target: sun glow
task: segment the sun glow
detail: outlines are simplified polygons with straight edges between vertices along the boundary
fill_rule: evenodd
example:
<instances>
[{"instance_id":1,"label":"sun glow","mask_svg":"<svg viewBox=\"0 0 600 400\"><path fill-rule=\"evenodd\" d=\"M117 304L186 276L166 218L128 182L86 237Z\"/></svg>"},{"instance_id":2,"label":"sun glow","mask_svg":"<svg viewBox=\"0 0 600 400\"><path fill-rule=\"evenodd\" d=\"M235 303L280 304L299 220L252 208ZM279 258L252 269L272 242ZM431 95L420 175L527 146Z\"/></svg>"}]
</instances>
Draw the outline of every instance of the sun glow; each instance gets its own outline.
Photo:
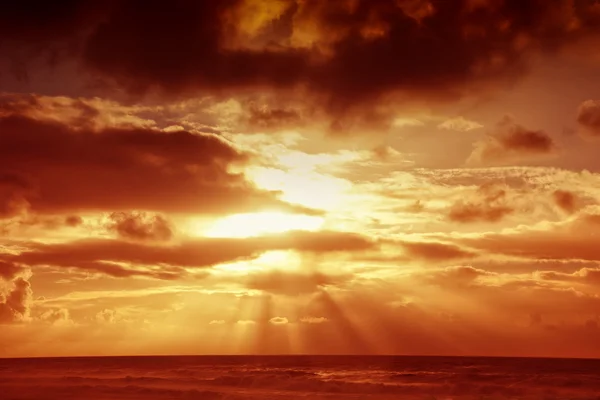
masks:
<instances>
[{"instance_id":1,"label":"sun glow","mask_svg":"<svg viewBox=\"0 0 600 400\"><path fill-rule=\"evenodd\" d=\"M204 232L204 236L213 237L229 237L240 238L280 233L296 230L311 231L317 231L323 224L325 220L321 217L311 216L299 214L291 214L280 212L261 212L257 213L237 214L220 219L206 231Z\"/></svg>"},{"instance_id":2,"label":"sun glow","mask_svg":"<svg viewBox=\"0 0 600 400\"><path fill-rule=\"evenodd\" d=\"M278 191L282 191L281 200L311 208L323 210L333 210L341 204L344 198L345 193L351 188L351 184L345 180L322 174L312 171L286 171L274 168L267 168L257 167L247 172L257 186L263 189Z\"/></svg>"}]
</instances>

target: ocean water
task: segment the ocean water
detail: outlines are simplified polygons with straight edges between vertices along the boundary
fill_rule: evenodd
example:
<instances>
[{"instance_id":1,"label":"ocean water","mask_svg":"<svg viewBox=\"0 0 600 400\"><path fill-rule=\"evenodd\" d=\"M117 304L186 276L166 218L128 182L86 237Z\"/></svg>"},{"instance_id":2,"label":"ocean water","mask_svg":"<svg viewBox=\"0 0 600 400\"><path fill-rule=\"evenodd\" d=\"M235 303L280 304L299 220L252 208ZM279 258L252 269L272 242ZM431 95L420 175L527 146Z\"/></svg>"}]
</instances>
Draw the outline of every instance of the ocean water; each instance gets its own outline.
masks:
<instances>
[{"instance_id":1,"label":"ocean water","mask_svg":"<svg viewBox=\"0 0 600 400\"><path fill-rule=\"evenodd\" d=\"M0 400L46 400L60 399L103 400L138 399L229 399L233 400L268 399L290 400L295 399L421 399L425 400L494 399L589 399L600 400L600 360L499 358L360 356L196 356L166 357L96 357L68 358L0 359Z\"/></svg>"}]
</instances>

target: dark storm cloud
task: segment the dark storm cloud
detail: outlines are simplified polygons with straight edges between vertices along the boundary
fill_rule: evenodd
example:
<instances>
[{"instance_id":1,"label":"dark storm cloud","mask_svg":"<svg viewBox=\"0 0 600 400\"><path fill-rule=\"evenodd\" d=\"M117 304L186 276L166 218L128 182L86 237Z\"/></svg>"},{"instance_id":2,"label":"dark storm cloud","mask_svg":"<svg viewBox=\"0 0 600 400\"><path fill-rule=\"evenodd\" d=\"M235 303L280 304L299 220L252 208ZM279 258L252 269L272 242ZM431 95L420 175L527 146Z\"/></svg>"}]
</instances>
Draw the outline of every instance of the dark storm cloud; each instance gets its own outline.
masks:
<instances>
[{"instance_id":1,"label":"dark storm cloud","mask_svg":"<svg viewBox=\"0 0 600 400\"><path fill-rule=\"evenodd\" d=\"M45 42L59 43L74 38L79 38L77 57L85 66L137 93L156 88L173 93L251 87L287 88L300 83L334 101L329 103L334 111L350 103L367 101L388 92L399 91L427 98L455 96L487 84L517 77L526 72L530 54L556 50L583 37L599 32L600 12L596 3L589 0L560 1L526 0L457 0L453 1L425 0L361 0L353 1L289 0L279 14L266 18L257 11L250 12L243 0L198 0L144 1L138 0L86 1L64 0L52 2L3 2L0 6L0 33L9 43L18 43L20 48L41 46ZM255 31L239 31L253 25Z\"/></svg>"}]
</instances>

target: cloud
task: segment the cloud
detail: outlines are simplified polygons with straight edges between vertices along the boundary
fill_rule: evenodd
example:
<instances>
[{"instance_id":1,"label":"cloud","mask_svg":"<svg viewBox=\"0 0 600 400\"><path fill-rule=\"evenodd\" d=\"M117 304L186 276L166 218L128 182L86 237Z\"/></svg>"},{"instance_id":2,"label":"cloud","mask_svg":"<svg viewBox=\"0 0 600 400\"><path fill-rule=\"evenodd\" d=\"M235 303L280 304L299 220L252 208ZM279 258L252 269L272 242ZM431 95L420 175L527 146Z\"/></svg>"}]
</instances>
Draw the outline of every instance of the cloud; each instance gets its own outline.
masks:
<instances>
[{"instance_id":1,"label":"cloud","mask_svg":"<svg viewBox=\"0 0 600 400\"><path fill-rule=\"evenodd\" d=\"M14 173L8 172L4 172L0 174L0 184L6 187L11 187L23 189L27 189L29 186L29 182L21 176Z\"/></svg>"},{"instance_id":2,"label":"cloud","mask_svg":"<svg viewBox=\"0 0 600 400\"><path fill-rule=\"evenodd\" d=\"M0 261L0 278L11 282L14 278L27 272L27 269L24 267L15 263L10 262Z\"/></svg>"},{"instance_id":3,"label":"cloud","mask_svg":"<svg viewBox=\"0 0 600 400\"><path fill-rule=\"evenodd\" d=\"M19 276L7 281L5 285L0 285L0 324L5 324L10 323L27 321L30 317L31 305L33 301L33 295L30 282L24 277Z\"/></svg>"},{"instance_id":4,"label":"cloud","mask_svg":"<svg viewBox=\"0 0 600 400\"><path fill-rule=\"evenodd\" d=\"M160 352L230 350L229 324L257 323L254 327L237 326L235 334L258 328L254 340L241 337L239 352L255 346L260 354L277 350L300 352L432 352L464 354L598 353L598 341L582 339L567 327L597 329L600 243L596 237L600 214L591 200L599 197L598 174L549 168L455 168L470 137L485 137L480 129L497 102L480 103L525 74L541 52L557 64L566 46L599 32L600 20L587 1L577 1L429 0L282 0L62 1L36 6L0 3L0 51L21 78L38 76L44 84L29 87L49 93L62 91L90 97L0 96L0 230L7 233L0 243L0 322L32 322L0 333L7 354L57 352ZM484 166L531 162L556 154L561 137L507 120L478 143L470 161ZM346 232L291 232L243 238L197 237L218 214L234 221L222 230L236 234L236 215L252 215L251 225L261 227L260 215L271 214L265 225L277 225L280 208L296 209L278 199L329 204L324 227L343 226ZM400 128L388 138L373 135L337 141L320 136L326 131L361 130L366 126L378 131ZM578 119L581 129L595 132L597 101L582 103ZM553 347L534 336L552 324L556 330L542 333L561 346ZM287 341L285 323L292 323L299 340ZM52 56L55 72L33 55ZM451 130L452 135L429 134L427 128ZM76 320L77 330L52 326ZM456 146L432 143L443 135ZM64 77L62 67L82 73ZM31 283L42 298L32 300ZM256 187L286 189L284 194ZM36 335L19 337L21 328ZM98 93L120 102L94 98Z\"/></svg>"},{"instance_id":5,"label":"cloud","mask_svg":"<svg viewBox=\"0 0 600 400\"><path fill-rule=\"evenodd\" d=\"M85 124L81 125L31 118L18 113L0 116L0 213L14 214L21 209L42 213L74 213L82 211L126 211L133 210L163 212L198 213L224 213L236 211L247 211L268 206L294 208L276 199L276 193L258 190L239 173L230 172L230 168L247 162L248 156L218 135L177 131L169 132L145 128L90 128Z\"/></svg>"},{"instance_id":6,"label":"cloud","mask_svg":"<svg viewBox=\"0 0 600 400\"><path fill-rule=\"evenodd\" d=\"M482 128L484 126L476 122L466 119L461 116L449 119L441 123L437 126L438 128L463 132L467 132L476 129Z\"/></svg>"},{"instance_id":7,"label":"cloud","mask_svg":"<svg viewBox=\"0 0 600 400\"><path fill-rule=\"evenodd\" d=\"M70 49L61 53L75 59L89 70L136 93L159 89L168 93L196 93L204 91L222 91L246 88L294 88L302 86L333 101L326 102L331 110L352 102L366 103L385 94L398 91L419 98L455 98L474 89L485 90L493 85L524 75L531 53L561 49L599 31L592 1L573 4L566 0L551 4L541 3L534 7L524 7L511 2L465 2L459 3L423 1L403 2L360 0L351 3L289 0L273 3L257 12L248 1L193 2L182 0L167 3L117 0L103 3L69 1L35 8L9 3L0 7L0 34L9 43L18 43L21 49Z\"/></svg>"},{"instance_id":8,"label":"cloud","mask_svg":"<svg viewBox=\"0 0 600 400\"><path fill-rule=\"evenodd\" d=\"M459 259L466 259L476 257L476 253L462 248L458 246L451 244L432 242L403 242L402 247L406 250L408 257L432 261L441 261Z\"/></svg>"},{"instance_id":9,"label":"cloud","mask_svg":"<svg viewBox=\"0 0 600 400\"><path fill-rule=\"evenodd\" d=\"M448 218L452 221L463 223L484 222L497 222L501 220L506 216L514 212L514 208L508 203L506 195L506 189L502 185L488 184L484 184L478 188L472 199L466 200L459 200L451 207L448 214Z\"/></svg>"},{"instance_id":10,"label":"cloud","mask_svg":"<svg viewBox=\"0 0 600 400\"><path fill-rule=\"evenodd\" d=\"M413 127L424 126L425 124L424 122L415 118L399 117L392 120L392 127L398 128Z\"/></svg>"},{"instance_id":11,"label":"cloud","mask_svg":"<svg viewBox=\"0 0 600 400\"><path fill-rule=\"evenodd\" d=\"M318 324L325 323L329 320L327 318L323 317L314 317L308 316L310 317L302 317L300 320L300 322L307 324Z\"/></svg>"},{"instance_id":12,"label":"cloud","mask_svg":"<svg viewBox=\"0 0 600 400\"><path fill-rule=\"evenodd\" d=\"M422 309L448 310L447 319L462 324L469 330L489 329L501 331L506 329L526 333L532 327L560 329L583 325L590 315L594 315L599 305L597 277L585 279L581 279L582 272L567 273L554 271L537 272L532 269L529 273L513 274L503 269L496 272L471 266L462 265L436 269L423 269L404 276L405 282L397 284L404 294L414 299L413 305ZM428 296L432 288L426 286L434 286L439 296ZM422 322L431 316L424 315L417 320ZM485 337L489 338L492 333L488 332ZM486 352L492 351L488 346Z\"/></svg>"},{"instance_id":13,"label":"cloud","mask_svg":"<svg viewBox=\"0 0 600 400\"><path fill-rule=\"evenodd\" d=\"M276 270L260 272L249 274L246 285L249 289L260 290L275 294L280 294L292 296L317 292L321 288L329 286L340 286L348 282L352 279L352 275L346 274L333 275L320 272L311 273Z\"/></svg>"},{"instance_id":14,"label":"cloud","mask_svg":"<svg viewBox=\"0 0 600 400\"><path fill-rule=\"evenodd\" d=\"M454 266L441 269L421 272L414 275L431 284L440 285L444 287L450 287L474 285L479 278L496 275L494 273L480 269L475 268L471 266Z\"/></svg>"},{"instance_id":15,"label":"cloud","mask_svg":"<svg viewBox=\"0 0 600 400\"><path fill-rule=\"evenodd\" d=\"M35 214L27 212L18 215L6 216L0 219L0 234L5 237L22 238L28 238L39 235L43 236L47 234L54 235L59 231L66 232L69 230L73 233L78 230L85 229L83 217L73 215L45 215Z\"/></svg>"},{"instance_id":16,"label":"cloud","mask_svg":"<svg viewBox=\"0 0 600 400\"><path fill-rule=\"evenodd\" d=\"M269 320L269 322L273 325L285 325L289 323L288 319L284 317L274 317Z\"/></svg>"},{"instance_id":17,"label":"cloud","mask_svg":"<svg viewBox=\"0 0 600 400\"><path fill-rule=\"evenodd\" d=\"M205 266L227 260L235 259L240 254L233 254L228 257L223 250L219 256L214 251L202 258L200 248L194 251L194 243L172 248L162 246L158 247L154 246L116 240L102 239L89 239L57 244L30 244L27 249L16 255L0 255L1 258L17 260L27 265L36 266L51 266L73 268L120 278L135 277L145 277L168 280L178 279L185 275L185 270L180 266Z\"/></svg>"},{"instance_id":18,"label":"cloud","mask_svg":"<svg viewBox=\"0 0 600 400\"><path fill-rule=\"evenodd\" d=\"M0 93L0 116L5 117L13 115L18 115L39 121L63 123L74 128L84 128L90 130L100 130L108 128L156 128L157 123L153 120L141 118L136 115L149 111L150 107L123 105L116 102L99 98L74 98L63 96L47 96L36 94L12 93ZM159 111L158 106L152 109Z\"/></svg>"},{"instance_id":19,"label":"cloud","mask_svg":"<svg viewBox=\"0 0 600 400\"><path fill-rule=\"evenodd\" d=\"M7 40L25 44L39 41L45 43L68 38L72 36L74 32L80 32L88 23L99 22L101 7L90 2L81 2L68 0L59 4L44 4L37 8L28 3L16 3L2 6L1 11L0 33Z\"/></svg>"},{"instance_id":20,"label":"cloud","mask_svg":"<svg viewBox=\"0 0 600 400\"><path fill-rule=\"evenodd\" d=\"M111 309L104 309L95 314L95 318L96 322L104 324L113 324L117 321L118 317L118 313L115 310Z\"/></svg>"},{"instance_id":21,"label":"cloud","mask_svg":"<svg viewBox=\"0 0 600 400\"><path fill-rule=\"evenodd\" d=\"M25 198L25 195L28 190L29 184L25 178L17 174L5 172L0 174L0 218L10 218L16 216L25 214L29 208L29 204Z\"/></svg>"},{"instance_id":22,"label":"cloud","mask_svg":"<svg viewBox=\"0 0 600 400\"><path fill-rule=\"evenodd\" d=\"M579 106L577 118L578 123L582 133L592 136L600 136L600 101L596 100L586 100Z\"/></svg>"},{"instance_id":23,"label":"cloud","mask_svg":"<svg viewBox=\"0 0 600 400\"><path fill-rule=\"evenodd\" d=\"M576 210L577 206L577 198L572 192L564 190L557 190L553 192L553 197L556 204L563 210L568 213L572 213Z\"/></svg>"},{"instance_id":24,"label":"cloud","mask_svg":"<svg viewBox=\"0 0 600 400\"><path fill-rule=\"evenodd\" d=\"M83 218L79 216L75 215L70 215L65 218L65 221L64 221L67 226L74 227L81 225L83 222Z\"/></svg>"},{"instance_id":25,"label":"cloud","mask_svg":"<svg viewBox=\"0 0 600 400\"><path fill-rule=\"evenodd\" d=\"M598 286L600 286L600 267L596 267L592 268L588 267L584 267L572 273L568 273L552 271L537 271L535 274L536 277L543 280L557 281L576 282Z\"/></svg>"},{"instance_id":26,"label":"cloud","mask_svg":"<svg viewBox=\"0 0 600 400\"><path fill-rule=\"evenodd\" d=\"M293 232L287 235L282 235L281 238L285 242L290 238L292 243L292 248L301 251L316 253L343 252L362 251L372 250L377 248L377 244L369 238L358 233L346 232L327 231L323 230L318 232Z\"/></svg>"},{"instance_id":27,"label":"cloud","mask_svg":"<svg viewBox=\"0 0 600 400\"><path fill-rule=\"evenodd\" d=\"M554 223L547 223L532 227L523 227L502 233L487 233L470 238L459 238L455 243L468 246L490 254L496 254L512 256L537 261L543 260L582 261L600 261L600 239L594 235L589 233L597 229L600 223L600 219L596 208L592 208L575 215L568 220Z\"/></svg>"},{"instance_id":28,"label":"cloud","mask_svg":"<svg viewBox=\"0 0 600 400\"><path fill-rule=\"evenodd\" d=\"M376 161L386 162L392 160L396 157L403 155L392 147L387 145L379 145L370 150L373 157Z\"/></svg>"},{"instance_id":29,"label":"cloud","mask_svg":"<svg viewBox=\"0 0 600 400\"><path fill-rule=\"evenodd\" d=\"M475 144L475 148L467 160L467 164L477 165L481 164L486 165L499 165L508 164L525 160L532 160L553 154L557 149L555 142L547 133L542 131L530 130L513 122L508 118L506 118L498 124L499 130L490 134L484 139Z\"/></svg>"},{"instance_id":30,"label":"cloud","mask_svg":"<svg viewBox=\"0 0 600 400\"><path fill-rule=\"evenodd\" d=\"M281 129L286 128L296 129L305 123L304 118L298 109L286 108L272 108L265 104L265 105L260 106L254 103L248 107L247 116L244 125L247 128L251 128L258 131L269 131L275 129Z\"/></svg>"},{"instance_id":31,"label":"cloud","mask_svg":"<svg viewBox=\"0 0 600 400\"><path fill-rule=\"evenodd\" d=\"M74 323L71 318L69 310L65 308L54 308L48 310L44 312L39 316L39 320L55 325L69 325Z\"/></svg>"},{"instance_id":32,"label":"cloud","mask_svg":"<svg viewBox=\"0 0 600 400\"><path fill-rule=\"evenodd\" d=\"M186 275L186 268L206 268L222 263L254 258L268 250L295 250L301 252L320 254L353 251L363 251L375 248L375 244L368 239L358 235L349 233L321 231L322 232L292 232L270 236L239 239L215 238L203 238L191 239L175 244L164 244L133 242L114 239L86 239L54 244L28 243L25 250L18 254L0 254L0 261L21 263L32 266L52 266L78 269L121 278L132 277L144 277L167 280L179 279ZM329 283L325 278L318 278L323 279L322 284ZM297 284L302 287L302 283Z\"/></svg>"},{"instance_id":33,"label":"cloud","mask_svg":"<svg viewBox=\"0 0 600 400\"><path fill-rule=\"evenodd\" d=\"M171 239L173 234L171 225L167 219L160 215L156 215L150 216L145 213L123 212L116 212L109 215L110 222L108 228L114 231L121 237L127 239L165 241Z\"/></svg>"}]
</instances>

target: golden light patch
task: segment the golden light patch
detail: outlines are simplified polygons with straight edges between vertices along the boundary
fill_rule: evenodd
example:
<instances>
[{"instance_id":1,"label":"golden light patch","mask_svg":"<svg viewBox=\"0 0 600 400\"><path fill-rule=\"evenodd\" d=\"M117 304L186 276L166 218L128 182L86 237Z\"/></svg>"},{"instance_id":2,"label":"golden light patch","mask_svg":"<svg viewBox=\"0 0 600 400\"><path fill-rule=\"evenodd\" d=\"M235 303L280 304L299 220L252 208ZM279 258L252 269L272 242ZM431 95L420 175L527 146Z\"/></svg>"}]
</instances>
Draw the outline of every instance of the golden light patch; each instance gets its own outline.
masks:
<instances>
[{"instance_id":1,"label":"golden light patch","mask_svg":"<svg viewBox=\"0 0 600 400\"><path fill-rule=\"evenodd\" d=\"M281 233L298 230L309 231L316 231L323 225L323 218L319 217L296 214L291 214L280 212L260 212L258 213L238 214L229 216L219 220L203 234L204 236L215 237L241 238Z\"/></svg>"},{"instance_id":2,"label":"golden light patch","mask_svg":"<svg viewBox=\"0 0 600 400\"><path fill-rule=\"evenodd\" d=\"M340 179L310 171L295 171L291 172L273 168L254 168L249 174L258 187L268 190L278 191L282 191L281 200L307 207L324 210L331 210L337 207L342 201L346 192L351 188L352 184L344 179Z\"/></svg>"},{"instance_id":3,"label":"golden light patch","mask_svg":"<svg viewBox=\"0 0 600 400\"><path fill-rule=\"evenodd\" d=\"M273 251L268 251L262 254L255 259L251 260L245 260L228 263L224 263L214 267L213 269L216 274L225 273L223 274L229 275L232 273L241 273L245 274L251 271L270 269L284 265L290 270L295 269L299 269L301 265L301 260L299 255L293 251L285 250L277 250Z\"/></svg>"}]
</instances>

